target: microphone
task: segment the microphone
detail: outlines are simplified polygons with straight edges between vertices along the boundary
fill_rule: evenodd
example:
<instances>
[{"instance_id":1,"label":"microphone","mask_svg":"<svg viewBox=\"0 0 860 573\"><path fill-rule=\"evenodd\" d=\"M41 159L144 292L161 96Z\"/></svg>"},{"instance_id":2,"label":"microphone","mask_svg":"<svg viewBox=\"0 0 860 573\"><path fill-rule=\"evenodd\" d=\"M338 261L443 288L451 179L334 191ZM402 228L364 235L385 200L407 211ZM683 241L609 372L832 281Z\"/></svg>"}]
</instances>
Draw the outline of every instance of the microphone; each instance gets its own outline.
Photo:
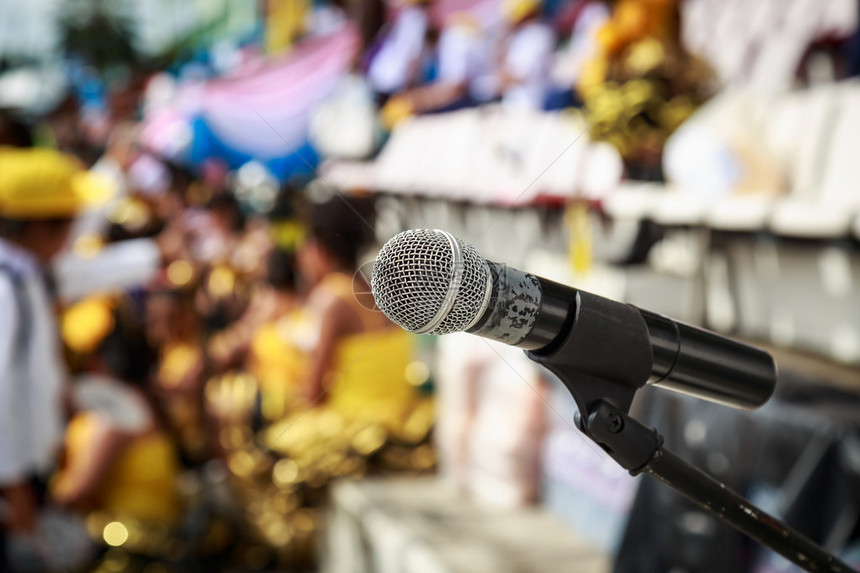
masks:
<instances>
[{"instance_id":1,"label":"microphone","mask_svg":"<svg viewBox=\"0 0 860 573\"><path fill-rule=\"evenodd\" d=\"M463 331L526 349L528 357L558 374L585 412L593 401L608 398L593 391L588 381L616 387L615 406L628 409L633 390L649 384L737 408L753 409L765 403L774 391L777 375L774 359L763 350L637 307L601 297L482 258L474 248L443 230L418 229L401 232L383 246L372 268L371 289L377 306L392 322L413 333L439 335Z\"/></svg>"}]
</instances>

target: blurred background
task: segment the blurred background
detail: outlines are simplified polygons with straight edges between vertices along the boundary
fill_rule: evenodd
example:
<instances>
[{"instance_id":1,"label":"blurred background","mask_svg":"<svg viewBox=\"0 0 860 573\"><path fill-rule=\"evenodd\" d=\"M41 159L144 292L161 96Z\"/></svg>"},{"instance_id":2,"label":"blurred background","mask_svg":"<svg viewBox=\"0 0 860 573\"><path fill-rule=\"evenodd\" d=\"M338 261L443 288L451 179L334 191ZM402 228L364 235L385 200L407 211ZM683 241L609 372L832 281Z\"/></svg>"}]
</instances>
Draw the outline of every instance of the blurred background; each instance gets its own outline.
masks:
<instances>
[{"instance_id":1,"label":"blurred background","mask_svg":"<svg viewBox=\"0 0 860 573\"><path fill-rule=\"evenodd\" d=\"M70 383L65 442L48 482L37 535L10 549L30 570L162 573L189 571L404 572L782 572L796 569L649 478L630 477L574 427L575 404L560 383L515 349L464 334L421 338L391 326L373 306L368 287L370 265L381 244L400 230L425 226L451 231L491 259L762 345L777 356L781 379L775 398L758 412L742 412L649 388L640 392L634 413L664 434L668 447L852 563L860 567L860 193L857 181L860 128L860 3L856 0L176 0L0 0L0 146L60 149L112 183L112 201L76 220L69 246L53 263L57 313Z\"/></svg>"}]
</instances>

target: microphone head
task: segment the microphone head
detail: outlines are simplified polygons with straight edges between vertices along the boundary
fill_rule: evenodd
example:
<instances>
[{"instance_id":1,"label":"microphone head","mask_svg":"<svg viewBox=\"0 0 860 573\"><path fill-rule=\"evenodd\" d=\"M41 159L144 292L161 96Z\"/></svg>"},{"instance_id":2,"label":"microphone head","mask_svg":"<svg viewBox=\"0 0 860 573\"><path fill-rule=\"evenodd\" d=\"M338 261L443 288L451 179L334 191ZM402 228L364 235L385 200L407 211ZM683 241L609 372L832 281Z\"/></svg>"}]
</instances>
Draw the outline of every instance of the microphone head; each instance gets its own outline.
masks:
<instances>
[{"instance_id":1,"label":"microphone head","mask_svg":"<svg viewBox=\"0 0 860 573\"><path fill-rule=\"evenodd\" d=\"M492 281L488 264L472 246L464 243L449 233L439 230L417 229L402 232L390 239L382 248L373 266L371 278L371 288L376 304L389 319L403 328L414 333L438 335L468 330L482 316L489 303Z\"/></svg>"}]
</instances>

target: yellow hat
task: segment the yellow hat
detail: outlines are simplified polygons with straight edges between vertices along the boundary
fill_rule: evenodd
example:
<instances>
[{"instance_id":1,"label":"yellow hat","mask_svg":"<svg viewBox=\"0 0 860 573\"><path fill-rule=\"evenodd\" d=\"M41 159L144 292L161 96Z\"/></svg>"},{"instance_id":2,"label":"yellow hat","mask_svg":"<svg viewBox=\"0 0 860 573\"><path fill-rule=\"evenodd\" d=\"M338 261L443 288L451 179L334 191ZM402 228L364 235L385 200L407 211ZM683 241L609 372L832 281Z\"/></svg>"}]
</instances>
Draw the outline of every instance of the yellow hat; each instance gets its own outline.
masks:
<instances>
[{"instance_id":1,"label":"yellow hat","mask_svg":"<svg viewBox=\"0 0 860 573\"><path fill-rule=\"evenodd\" d=\"M541 0L504 0L501 7L504 17L511 23L516 23L531 15L539 10L541 6Z\"/></svg>"},{"instance_id":2,"label":"yellow hat","mask_svg":"<svg viewBox=\"0 0 860 573\"><path fill-rule=\"evenodd\" d=\"M82 169L74 157L49 149L31 148L27 149L4 147L0 149L0 216L9 219L32 219L71 218L84 209L102 204L108 200L113 190L109 181L94 173Z\"/></svg>"}]
</instances>

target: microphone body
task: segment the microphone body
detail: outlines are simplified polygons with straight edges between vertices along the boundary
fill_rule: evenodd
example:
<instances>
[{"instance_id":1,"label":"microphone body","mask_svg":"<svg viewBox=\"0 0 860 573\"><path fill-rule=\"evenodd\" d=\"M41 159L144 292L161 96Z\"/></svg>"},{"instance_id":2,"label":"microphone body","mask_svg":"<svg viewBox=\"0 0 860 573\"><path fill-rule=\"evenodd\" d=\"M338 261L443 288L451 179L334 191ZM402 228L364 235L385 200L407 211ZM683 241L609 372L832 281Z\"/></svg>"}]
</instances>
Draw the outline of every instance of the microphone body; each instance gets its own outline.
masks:
<instances>
[{"instance_id":1,"label":"microphone body","mask_svg":"<svg viewBox=\"0 0 860 573\"><path fill-rule=\"evenodd\" d=\"M374 265L371 285L377 305L392 321L413 332L436 334L464 331L525 349L532 360L542 364L559 376L586 412L593 400L606 399L605 388L617 387L615 406L628 409L633 391L647 383L733 407L751 410L765 403L773 393L777 377L774 359L763 350L646 310L570 287L480 257L473 248L441 230L413 230L398 234L383 247ZM589 380L602 386L601 395L591 395Z\"/></svg>"}]
</instances>

